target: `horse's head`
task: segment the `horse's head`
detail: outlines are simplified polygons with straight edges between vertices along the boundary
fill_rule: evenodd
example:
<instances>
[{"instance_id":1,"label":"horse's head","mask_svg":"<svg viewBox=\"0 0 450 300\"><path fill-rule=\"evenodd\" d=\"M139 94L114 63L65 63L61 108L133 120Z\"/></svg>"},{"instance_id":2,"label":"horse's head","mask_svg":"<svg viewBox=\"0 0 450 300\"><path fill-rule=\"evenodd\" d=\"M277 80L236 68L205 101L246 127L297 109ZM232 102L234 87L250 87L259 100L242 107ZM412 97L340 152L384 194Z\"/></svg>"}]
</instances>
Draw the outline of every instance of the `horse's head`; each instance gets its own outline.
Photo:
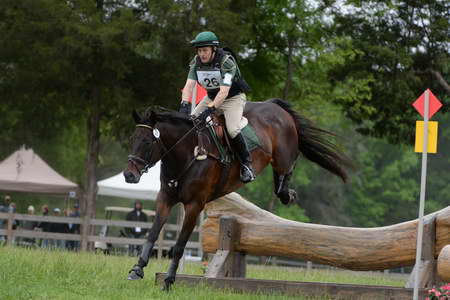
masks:
<instances>
[{"instance_id":1,"label":"horse's head","mask_svg":"<svg viewBox=\"0 0 450 300\"><path fill-rule=\"evenodd\" d=\"M161 158L163 145L160 139L160 131L155 127L156 121L156 113L152 111L147 111L143 118L135 111L133 111L133 117L136 124L136 128L131 138L131 153L128 157L128 163L127 167L123 172L126 182L131 183L138 183L142 174L146 172L150 168L156 164Z\"/></svg>"}]
</instances>

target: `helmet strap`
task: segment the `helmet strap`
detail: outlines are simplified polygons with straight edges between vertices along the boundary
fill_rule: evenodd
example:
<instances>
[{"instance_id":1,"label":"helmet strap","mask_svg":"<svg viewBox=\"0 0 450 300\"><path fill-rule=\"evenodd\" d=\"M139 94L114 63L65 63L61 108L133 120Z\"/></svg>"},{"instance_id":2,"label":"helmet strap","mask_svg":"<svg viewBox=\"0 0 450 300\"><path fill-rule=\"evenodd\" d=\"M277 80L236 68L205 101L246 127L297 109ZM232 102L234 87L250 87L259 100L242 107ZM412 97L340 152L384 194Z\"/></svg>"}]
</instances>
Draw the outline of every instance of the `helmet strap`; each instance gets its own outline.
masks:
<instances>
[{"instance_id":1,"label":"helmet strap","mask_svg":"<svg viewBox=\"0 0 450 300\"><path fill-rule=\"evenodd\" d=\"M216 46L211 46L212 50L212 53L210 61L207 63L210 63L214 60L215 56L215 55L217 48Z\"/></svg>"}]
</instances>

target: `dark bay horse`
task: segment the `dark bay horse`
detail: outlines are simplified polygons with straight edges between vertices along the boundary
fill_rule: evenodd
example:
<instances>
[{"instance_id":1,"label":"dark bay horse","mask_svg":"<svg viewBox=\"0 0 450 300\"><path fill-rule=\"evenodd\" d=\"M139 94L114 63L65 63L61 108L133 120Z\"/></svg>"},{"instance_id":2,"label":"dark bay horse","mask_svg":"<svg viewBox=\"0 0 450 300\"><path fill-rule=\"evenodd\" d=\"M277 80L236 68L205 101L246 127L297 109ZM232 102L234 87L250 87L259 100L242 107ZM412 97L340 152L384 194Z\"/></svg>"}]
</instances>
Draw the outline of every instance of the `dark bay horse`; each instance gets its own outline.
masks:
<instances>
[{"instance_id":1,"label":"dark bay horse","mask_svg":"<svg viewBox=\"0 0 450 300\"><path fill-rule=\"evenodd\" d=\"M237 189L243 184L239 178L240 163L236 161L226 168L216 159L209 157L205 160L195 160L194 149L198 143L196 131L201 129L187 116L177 112L159 112L148 109L142 117L134 111L133 116L136 123L136 129L131 139L132 149L127 168L124 172L127 183L137 183L143 173L161 159L161 187L156 200L156 214L154 222L137 263L129 273L128 280L142 279L144 275L143 269L148 263L152 250L160 232L169 215L171 208L179 202L183 203L185 210L185 217L180 235L173 249L173 256L163 288L168 291L175 280L176 272L186 244L196 224L197 219L205 204ZM248 102L243 113L255 131L262 145L251 152L253 167L257 175L270 163L273 169L274 191L284 205L296 199L295 191L289 189L289 182L297 159L300 154L341 178L345 182L347 178L345 167L350 165L350 161L336 149L335 145L325 138L332 134L318 128L294 111L287 102L279 99L273 99L263 102Z\"/></svg>"}]
</instances>

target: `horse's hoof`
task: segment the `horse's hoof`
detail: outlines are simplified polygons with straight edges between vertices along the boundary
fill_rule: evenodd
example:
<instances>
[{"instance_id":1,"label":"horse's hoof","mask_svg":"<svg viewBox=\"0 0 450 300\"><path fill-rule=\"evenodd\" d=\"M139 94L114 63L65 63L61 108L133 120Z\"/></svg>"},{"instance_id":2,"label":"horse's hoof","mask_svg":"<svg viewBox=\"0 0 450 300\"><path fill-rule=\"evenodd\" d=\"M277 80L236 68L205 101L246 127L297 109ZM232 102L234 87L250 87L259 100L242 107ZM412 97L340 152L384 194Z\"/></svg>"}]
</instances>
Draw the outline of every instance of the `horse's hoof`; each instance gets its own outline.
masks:
<instances>
[{"instance_id":1,"label":"horse's hoof","mask_svg":"<svg viewBox=\"0 0 450 300\"><path fill-rule=\"evenodd\" d=\"M295 190L291 189L289 189L288 192L283 192L279 194L278 195L278 196L280 200L284 205L288 205L293 203L297 201L297 194Z\"/></svg>"},{"instance_id":2,"label":"horse's hoof","mask_svg":"<svg viewBox=\"0 0 450 300\"><path fill-rule=\"evenodd\" d=\"M174 279L168 278L168 279L166 278L164 282L164 287L163 285L162 291L169 292L170 292L172 286L174 282Z\"/></svg>"},{"instance_id":3,"label":"horse's hoof","mask_svg":"<svg viewBox=\"0 0 450 300\"><path fill-rule=\"evenodd\" d=\"M143 269L140 267L136 265L129 271L128 280L138 280L143 279L144 275Z\"/></svg>"},{"instance_id":4,"label":"horse's hoof","mask_svg":"<svg viewBox=\"0 0 450 300\"><path fill-rule=\"evenodd\" d=\"M295 203L297 200L297 194L295 190L291 189L289 189L289 203Z\"/></svg>"}]
</instances>

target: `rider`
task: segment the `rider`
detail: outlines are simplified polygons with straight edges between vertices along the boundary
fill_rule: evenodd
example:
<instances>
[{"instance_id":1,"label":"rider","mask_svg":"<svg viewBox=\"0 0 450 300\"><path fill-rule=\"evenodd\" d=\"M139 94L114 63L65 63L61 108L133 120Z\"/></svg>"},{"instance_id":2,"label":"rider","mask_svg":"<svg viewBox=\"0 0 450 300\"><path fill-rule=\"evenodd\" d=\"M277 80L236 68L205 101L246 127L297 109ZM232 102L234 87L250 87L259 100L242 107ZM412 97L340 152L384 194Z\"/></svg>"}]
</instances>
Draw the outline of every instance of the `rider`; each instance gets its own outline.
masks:
<instances>
[{"instance_id":1,"label":"rider","mask_svg":"<svg viewBox=\"0 0 450 300\"><path fill-rule=\"evenodd\" d=\"M251 164L251 158L246 141L241 133L242 125L243 112L246 101L246 97L245 92L249 90L249 87L243 79L235 59L232 54L219 47L219 40L213 32L207 31L198 34L195 39L191 41L191 45L195 47L197 54L191 62L188 77L182 93L182 99L180 111L188 113L189 104L187 99L191 99L193 89L197 81L207 90L207 94L192 113L194 116L203 121L215 110L224 114L227 131L231 138L232 144L239 156L241 163L240 177L242 182L246 183L254 180L255 176Z\"/></svg>"}]
</instances>

